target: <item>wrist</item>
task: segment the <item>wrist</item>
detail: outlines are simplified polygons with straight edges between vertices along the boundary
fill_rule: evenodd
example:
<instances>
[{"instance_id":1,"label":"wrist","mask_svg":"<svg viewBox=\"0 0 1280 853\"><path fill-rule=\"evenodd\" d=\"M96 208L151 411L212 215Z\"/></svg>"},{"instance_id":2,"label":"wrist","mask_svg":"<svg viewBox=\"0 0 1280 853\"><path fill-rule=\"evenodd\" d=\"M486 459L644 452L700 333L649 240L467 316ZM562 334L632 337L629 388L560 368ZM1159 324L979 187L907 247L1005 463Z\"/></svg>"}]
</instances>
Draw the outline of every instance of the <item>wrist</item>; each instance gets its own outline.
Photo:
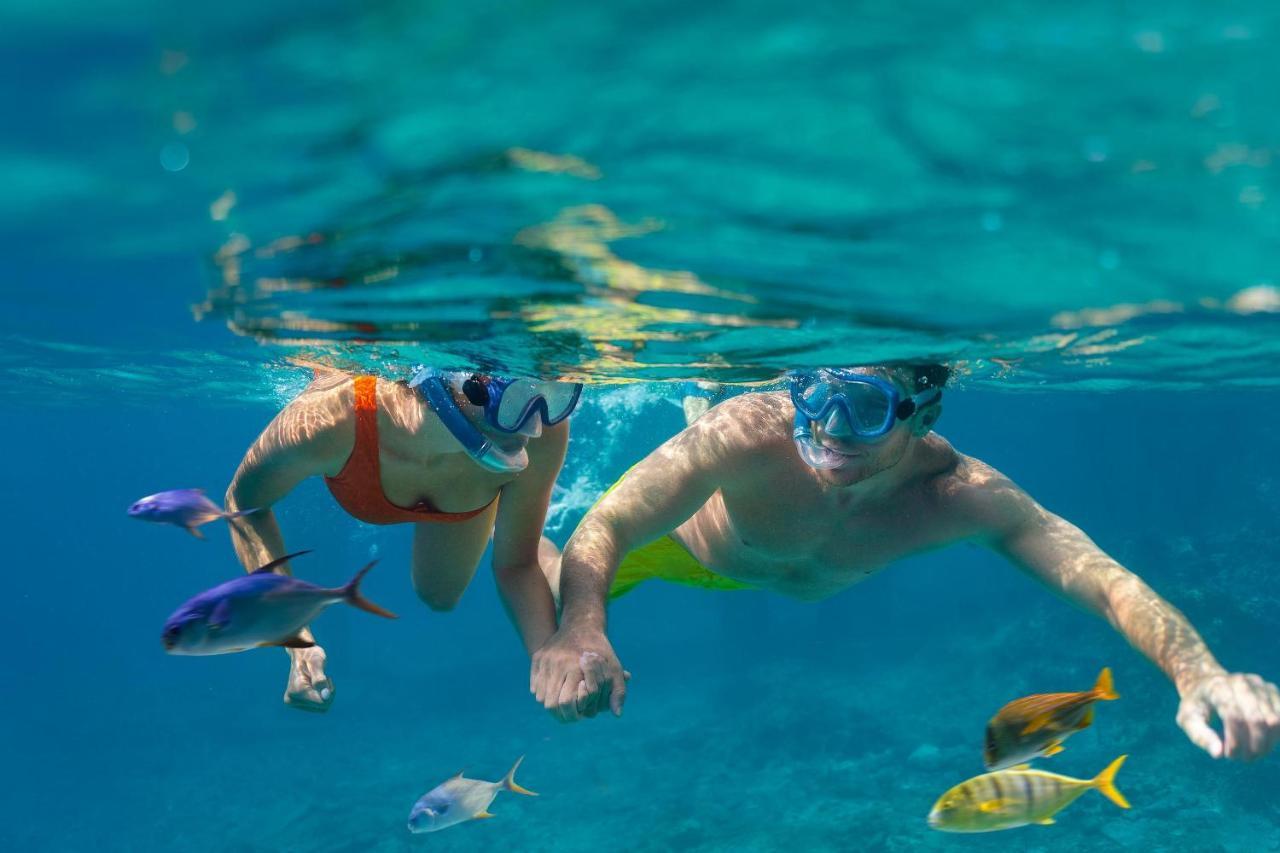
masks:
<instances>
[{"instance_id":1,"label":"wrist","mask_svg":"<svg viewBox=\"0 0 1280 853\"><path fill-rule=\"evenodd\" d=\"M1185 697L1196 690L1199 685L1207 679L1228 675L1227 671L1215 661L1208 661L1201 665L1187 671L1177 678L1175 684L1180 697Z\"/></svg>"},{"instance_id":2,"label":"wrist","mask_svg":"<svg viewBox=\"0 0 1280 853\"><path fill-rule=\"evenodd\" d=\"M562 613L560 628L564 631L592 631L603 633L605 628L604 612L602 609L585 607L579 608L569 608L567 605Z\"/></svg>"}]
</instances>

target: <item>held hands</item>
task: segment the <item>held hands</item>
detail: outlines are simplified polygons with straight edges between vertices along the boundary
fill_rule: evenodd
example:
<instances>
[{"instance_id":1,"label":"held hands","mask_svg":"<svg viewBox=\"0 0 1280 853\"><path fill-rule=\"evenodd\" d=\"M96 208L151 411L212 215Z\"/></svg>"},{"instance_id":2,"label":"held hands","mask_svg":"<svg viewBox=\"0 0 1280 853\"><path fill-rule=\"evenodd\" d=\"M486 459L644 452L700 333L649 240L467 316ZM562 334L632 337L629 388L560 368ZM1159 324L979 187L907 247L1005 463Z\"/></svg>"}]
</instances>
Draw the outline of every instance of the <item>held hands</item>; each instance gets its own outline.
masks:
<instances>
[{"instance_id":1,"label":"held hands","mask_svg":"<svg viewBox=\"0 0 1280 853\"><path fill-rule=\"evenodd\" d=\"M578 627L565 623L531 658L530 692L561 722L573 722L585 717L593 717L607 707L617 716L621 716L626 694L626 683L631 674L624 671L604 632L594 627Z\"/></svg>"},{"instance_id":2,"label":"held hands","mask_svg":"<svg viewBox=\"0 0 1280 853\"><path fill-rule=\"evenodd\" d=\"M1224 674L1207 675L1193 683L1183 694L1176 720L1192 741L1214 758L1226 758L1249 761L1265 756L1280 739L1280 693L1275 686L1252 674ZM1221 722L1222 736L1210 726L1210 722L1214 716Z\"/></svg>"},{"instance_id":3,"label":"held hands","mask_svg":"<svg viewBox=\"0 0 1280 853\"><path fill-rule=\"evenodd\" d=\"M326 657L324 650L318 645L314 647L290 650L291 667L284 699L285 704L300 710L315 712L326 712L332 703L334 696L334 685L324 672Z\"/></svg>"}]
</instances>

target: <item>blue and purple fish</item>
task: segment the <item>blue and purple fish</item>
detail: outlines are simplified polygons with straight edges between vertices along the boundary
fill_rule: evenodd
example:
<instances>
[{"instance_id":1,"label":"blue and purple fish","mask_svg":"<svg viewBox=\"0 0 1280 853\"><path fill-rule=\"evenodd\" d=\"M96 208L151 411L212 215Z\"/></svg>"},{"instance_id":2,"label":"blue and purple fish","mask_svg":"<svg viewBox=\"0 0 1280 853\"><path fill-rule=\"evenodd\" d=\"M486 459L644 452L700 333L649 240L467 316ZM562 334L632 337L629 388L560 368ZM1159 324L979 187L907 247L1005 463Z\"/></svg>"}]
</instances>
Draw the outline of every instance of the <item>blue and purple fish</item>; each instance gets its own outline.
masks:
<instances>
[{"instance_id":1,"label":"blue and purple fish","mask_svg":"<svg viewBox=\"0 0 1280 853\"><path fill-rule=\"evenodd\" d=\"M152 522L175 524L199 539L205 538L197 527L218 519L234 519L254 513L257 509L227 512L205 496L203 489L176 489L162 492L139 499L128 508L129 517Z\"/></svg>"},{"instance_id":2,"label":"blue and purple fish","mask_svg":"<svg viewBox=\"0 0 1280 853\"><path fill-rule=\"evenodd\" d=\"M408 822L409 831L416 834L437 831L466 821L493 817L488 808L501 790L506 790L529 796L537 796L537 794L518 785L514 779L515 772L523 760L522 755L501 781L493 782L465 778L461 772L437 786L420 798L412 807Z\"/></svg>"},{"instance_id":3,"label":"blue and purple fish","mask_svg":"<svg viewBox=\"0 0 1280 853\"><path fill-rule=\"evenodd\" d=\"M299 632L331 604L343 602L385 618L398 618L394 614L362 597L359 591L359 583L377 561L370 562L341 588L323 588L287 575L277 574L273 570L291 559L310 552L302 551L272 561L253 572L210 589L188 600L165 623L162 640L167 653L178 655L211 655L237 652L262 646L309 647L316 645L299 637Z\"/></svg>"}]
</instances>

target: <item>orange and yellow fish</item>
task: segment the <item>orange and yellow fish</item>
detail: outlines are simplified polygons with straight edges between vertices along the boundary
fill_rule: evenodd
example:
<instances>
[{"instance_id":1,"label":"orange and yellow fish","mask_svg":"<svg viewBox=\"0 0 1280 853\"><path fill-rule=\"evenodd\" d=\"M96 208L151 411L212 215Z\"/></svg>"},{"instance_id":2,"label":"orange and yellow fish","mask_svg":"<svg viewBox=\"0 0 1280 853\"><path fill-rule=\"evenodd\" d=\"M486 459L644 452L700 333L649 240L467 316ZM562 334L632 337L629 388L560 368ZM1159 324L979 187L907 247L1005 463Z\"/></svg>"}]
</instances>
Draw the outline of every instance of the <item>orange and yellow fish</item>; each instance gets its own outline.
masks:
<instances>
[{"instance_id":1,"label":"orange and yellow fish","mask_svg":"<svg viewBox=\"0 0 1280 853\"><path fill-rule=\"evenodd\" d=\"M1127 757L1122 754L1092 780L1083 780L1032 769L1027 765L976 776L948 790L935 804L928 817L929 826L940 831L970 833L996 831L1032 824L1054 824L1053 816L1090 789L1096 789L1122 809L1130 806L1114 785L1114 776Z\"/></svg>"},{"instance_id":2,"label":"orange and yellow fish","mask_svg":"<svg viewBox=\"0 0 1280 853\"><path fill-rule=\"evenodd\" d=\"M1093 720L1093 703L1100 700L1114 700L1120 698L1114 690L1110 668L1103 668L1092 690L1072 693L1035 694L1007 703L989 722L986 731L984 762L987 770L1000 770L1042 756L1051 756L1063 750L1062 742L1072 734L1090 726Z\"/></svg>"}]
</instances>

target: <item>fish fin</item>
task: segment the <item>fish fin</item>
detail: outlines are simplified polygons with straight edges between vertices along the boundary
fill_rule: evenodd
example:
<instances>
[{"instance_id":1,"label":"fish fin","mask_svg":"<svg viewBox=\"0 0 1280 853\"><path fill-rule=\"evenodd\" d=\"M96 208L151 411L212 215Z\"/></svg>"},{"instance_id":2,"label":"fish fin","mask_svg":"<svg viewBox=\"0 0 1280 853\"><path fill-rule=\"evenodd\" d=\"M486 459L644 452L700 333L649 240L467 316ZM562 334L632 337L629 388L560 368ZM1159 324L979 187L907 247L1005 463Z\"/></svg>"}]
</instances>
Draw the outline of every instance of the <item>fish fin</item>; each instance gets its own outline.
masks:
<instances>
[{"instance_id":1,"label":"fish fin","mask_svg":"<svg viewBox=\"0 0 1280 853\"><path fill-rule=\"evenodd\" d=\"M375 604L362 596L359 591L359 585L363 578L378 561L374 559L365 566L344 586L335 592L345 600L348 604L379 616L392 619L398 618L395 614Z\"/></svg>"},{"instance_id":2,"label":"fish fin","mask_svg":"<svg viewBox=\"0 0 1280 853\"><path fill-rule=\"evenodd\" d=\"M231 614L231 604L229 599L224 598L215 605L208 618L207 623L212 630L219 630L223 628L230 622Z\"/></svg>"},{"instance_id":3,"label":"fish fin","mask_svg":"<svg viewBox=\"0 0 1280 853\"><path fill-rule=\"evenodd\" d=\"M1080 721L1075 728L1078 730L1082 730L1092 725L1094 718L1094 709L1091 704L1086 710Z\"/></svg>"},{"instance_id":4,"label":"fish fin","mask_svg":"<svg viewBox=\"0 0 1280 853\"><path fill-rule=\"evenodd\" d=\"M260 643L258 647L271 647L276 646L288 648L310 648L316 646L315 641L309 641L302 639L299 635L294 635L277 641Z\"/></svg>"},{"instance_id":5,"label":"fish fin","mask_svg":"<svg viewBox=\"0 0 1280 853\"><path fill-rule=\"evenodd\" d=\"M451 778L455 779L459 779L463 778L464 770L460 770Z\"/></svg>"},{"instance_id":6,"label":"fish fin","mask_svg":"<svg viewBox=\"0 0 1280 853\"><path fill-rule=\"evenodd\" d=\"M1022 763L1006 769L1011 770L1020 771L1024 771L1032 769L1031 763Z\"/></svg>"},{"instance_id":7,"label":"fish fin","mask_svg":"<svg viewBox=\"0 0 1280 853\"><path fill-rule=\"evenodd\" d=\"M473 815L473 819L486 819L493 818L495 815L486 811L481 811Z\"/></svg>"},{"instance_id":8,"label":"fish fin","mask_svg":"<svg viewBox=\"0 0 1280 853\"><path fill-rule=\"evenodd\" d=\"M991 814L1003 811L1008 801L998 798L981 802L978 807L980 811L986 814Z\"/></svg>"},{"instance_id":9,"label":"fish fin","mask_svg":"<svg viewBox=\"0 0 1280 853\"><path fill-rule=\"evenodd\" d=\"M185 526L186 531L194 537L203 541L206 538L202 532L194 525Z\"/></svg>"},{"instance_id":10,"label":"fish fin","mask_svg":"<svg viewBox=\"0 0 1280 853\"><path fill-rule=\"evenodd\" d=\"M1105 700L1115 700L1120 698L1114 689L1111 671L1109 667L1104 667L1099 675L1094 687L1092 691L1098 699Z\"/></svg>"},{"instance_id":11,"label":"fish fin","mask_svg":"<svg viewBox=\"0 0 1280 853\"><path fill-rule=\"evenodd\" d=\"M254 508L250 509L230 512L223 511L220 516L224 519L235 519L250 515L259 512L261 508Z\"/></svg>"},{"instance_id":12,"label":"fish fin","mask_svg":"<svg viewBox=\"0 0 1280 853\"><path fill-rule=\"evenodd\" d=\"M309 549L289 554L271 561L256 569L249 574L273 573L276 568L292 559L312 552Z\"/></svg>"},{"instance_id":13,"label":"fish fin","mask_svg":"<svg viewBox=\"0 0 1280 853\"><path fill-rule=\"evenodd\" d=\"M1049 743L1042 754L1045 758L1057 754L1065 750L1060 740L1056 740Z\"/></svg>"},{"instance_id":14,"label":"fish fin","mask_svg":"<svg viewBox=\"0 0 1280 853\"><path fill-rule=\"evenodd\" d=\"M506 790L521 794L528 796L538 796L538 794L521 786L515 782L514 775L524 758L523 754L515 763L503 779L501 784Z\"/></svg>"},{"instance_id":15,"label":"fish fin","mask_svg":"<svg viewBox=\"0 0 1280 853\"><path fill-rule=\"evenodd\" d=\"M1130 808L1130 804L1114 785L1114 778L1119 769L1126 759L1128 755L1121 755L1093 779L1090 784L1119 807L1126 809Z\"/></svg>"},{"instance_id":16,"label":"fish fin","mask_svg":"<svg viewBox=\"0 0 1280 853\"><path fill-rule=\"evenodd\" d=\"M1038 715L1031 720L1027 724L1019 734L1023 736L1033 733L1043 728L1052 721L1054 715L1050 712Z\"/></svg>"},{"instance_id":17,"label":"fish fin","mask_svg":"<svg viewBox=\"0 0 1280 853\"><path fill-rule=\"evenodd\" d=\"M1032 821L1038 825L1052 825L1057 822L1051 817L1047 817L1040 820Z\"/></svg>"}]
</instances>

